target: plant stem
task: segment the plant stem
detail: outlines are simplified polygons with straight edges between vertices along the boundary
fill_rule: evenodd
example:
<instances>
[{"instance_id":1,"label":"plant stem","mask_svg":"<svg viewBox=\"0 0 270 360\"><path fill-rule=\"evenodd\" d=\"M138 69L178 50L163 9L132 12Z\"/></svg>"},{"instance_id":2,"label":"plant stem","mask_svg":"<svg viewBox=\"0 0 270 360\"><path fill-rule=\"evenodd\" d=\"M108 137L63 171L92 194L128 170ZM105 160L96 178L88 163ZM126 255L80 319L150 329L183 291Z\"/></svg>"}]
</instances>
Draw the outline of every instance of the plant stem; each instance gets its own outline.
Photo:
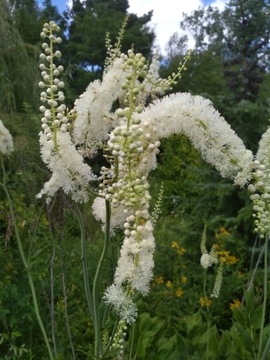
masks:
<instances>
[{"instance_id":1,"label":"plant stem","mask_svg":"<svg viewBox=\"0 0 270 360\"><path fill-rule=\"evenodd\" d=\"M260 359L261 354L262 350L263 334L265 319L266 310L267 302L267 292L268 264L267 259L268 261L268 240L269 240L268 236L265 237L264 254L264 291L263 306L261 322L260 333L259 343L258 356L258 360Z\"/></svg>"},{"instance_id":2,"label":"plant stem","mask_svg":"<svg viewBox=\"0 0 270 360\"><path fill-rule=\"evenodd\" d=\"M51 300L51 325L52 339L55 357L56 355L57 357L56 335L55 334L55 318L54 299L54 265L56 248L54 238L52 233L51 224L49 221L49 226L52 243L52 253L50 263L50 280Z\"/></svg>"},{"instance_id":3,"label":"plant stem","mask_svg":"<svg viewBox=\"0 0 270 360\"><path fill-rule=\"evenodd\" d=\"M95 355L98 360L102 354L101 329L100 324L100 316L98 306L98 286L99 278L101 273L102 267L107 251L110 239L110 220L111 212L109 200L105 200L106 212L105 235L104 243L102 252L99 261L96 271L93 284L93 312L94 318L95 340Z\"/></svg>"},{"instance_id":4,"label":"plant stem","mask_svg":"<svg viewBox=\"0 0 270 360\"><path fill-rule=\"evenodd\" d=\"M119 324L119 320L117 321L115 321L114 327L111 334L110 338L104 350L103 355L103 357L110 348L114 339L115 334L118 326Z\"/></svg>"},{"instance_id":5,"label":"plant stem","mask_svg":"<svg viewBox=\"0 0 270 360\"><path fill-rule=\"evenodd\" d=\"M60 256L62 275L62 285L64 301L64 317L66 325L70 347L71 349L73 359L76 359L76 355L73 343L70 326L69 324L68 305L67 298L68 300L68 295L67 295L65 270L64 261L63 248L62 244L63 240L63 235L61 230L60 239Z\"/></svg>"},{"instance_id":6,"label":"plant stem","mask_svg":"<svg viewBox=\"0 0 270 360\"><path fill-rule=\"evenodd\" d=\"M93 319L94 319L93 310L93 305L90 288L89 283L88 265L87 262L86 243L85 228L81 212L77 204L75 203L76 210L80 226L81 236L81 256L83 271L84 282L85 294L89 311L92 318Z\"/></svg>"},{"instance_id":7,"label":"plant stem","mask_svg":"<svg viewBox=\"0 0 270 360\"><path fill-rule=\"evenodd\" d=\"M22 260L24 266L26 271L31 291L36 317L42 333L44 341L46 345L49 357L50 360L54 360L53 354L51 349L46 331L40 315L39 307L38 303L34 284L32 276L24 251L17 224L14 210L12 200L6 185L5 172L3 161L1 159L3 171L3 183L0 183L4 191L7 198L10 213L18 245L19 250Z\"/></svg>"},{"instance_id":8,"label":"plant stem","mask_svg":"<svg viewBox=\"0 0 270 360\"><path fill-rule=\"evenodd\" d=\"M129 360L132 360L132 356L134 344L135 332L135 324L132 325L131 334L131 344L129 356Z\"/></svg>"},{"instance_id":9,"label":"plant stem","mask_svg":"<svg viewBox=\"0 0 270 360\"><path fill-rule=\"evenodd\" d=\"M264 351L260 360L267 360L268 358L270 346L270 337L269 335L267 343L264 349Z\"/></svg>"}]
</instances>

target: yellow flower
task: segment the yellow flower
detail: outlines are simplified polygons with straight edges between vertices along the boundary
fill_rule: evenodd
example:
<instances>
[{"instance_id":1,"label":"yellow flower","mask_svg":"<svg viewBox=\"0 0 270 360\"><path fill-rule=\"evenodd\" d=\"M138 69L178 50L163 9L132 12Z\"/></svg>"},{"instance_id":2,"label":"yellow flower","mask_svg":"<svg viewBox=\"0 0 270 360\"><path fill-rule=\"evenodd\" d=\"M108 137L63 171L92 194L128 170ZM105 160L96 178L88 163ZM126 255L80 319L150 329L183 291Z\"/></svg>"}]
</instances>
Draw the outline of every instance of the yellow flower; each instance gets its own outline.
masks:
<instances>
[{"instance_id":1,"label":"yellow flower","mask_svg":"<svg viewBox=\"0 0 270 360\"><path fill-rule=\"evenodd\" d=\"M241 304L240 300L238 299L234 299L232 303L230 303L230 310L233 311L234 311L235 308L240 308Z\"/></svg>"},{"instance_id":2,"label":"yellow flower","mask_svg":"<svg viewBox=\"0 0 270 360\"><path fill-rule=\"evenodd\" d=\"M177 254L181 256L186 252L186 249L180 246L177 242L178 241L173 241L171 244L171 248L173 248L177 249Z\"/></svg>"},{"instance_id":3,"label":"yellow flower","mask_svg":"<svg viewBox=\"0 0 270 360\"><path fill-rule=\"evenodd\" d=\"M238 260L234 255L231 255L229 251L221 250L223 251L219 251L218 253L220 261L221 261L226 264L231 265L235 264Z\"/></svg>"},{"instance_id":4,"label":"yellow flower","mask_svg":"<svg viewBox=\"0 0 270 360\"><path fill-rule=\"evenodd\" d=\"M181 282L181 283L185 284L187 281L187 277L185 276L181 276L180 280Z\"/></svg>"},{"instance_id":5,"label":"yellow flower","mask_svg":"<svg viewBox=\"0 0 270 360\"><path fill-rule=\"evenodd\" d=\"M171 248L178 248L179 246L177 242L175 241L174 240L171 244Z\"/></svg>"},{"instance_id":6,"label":"yellow flower","mask_svg":"<svg viewBox=\"0 0 270 360\"><path fill-rule=\"evenodd\" d=\"M178 255L182 256L186 251L186 249L180 246L179 248L178 246L177 253Z\"/></svg>"},{"instance_id":7,"label":"yellow flower","mask_svg":"<svg viewBox=\"0 0 270 360\"><path fill-rule=\"evenodd\" d=\"M215 232L215 238L219 241L221 241L226 237L230 235L230 232L223 227L222 226L216 234Z\"/></svg>"},{"instance_id":8,"label":"yellow flower","mask_svg":"<svg viewBox=\"0 0 270 360\"><path fill-rule=\"evenodd\" d=\"M163 276L160 276L156 277L154 281L158 284L163 284L164 283L164 279Z\"/></svg>"},{"instance_id":9,"label":"yellow flower","mask_svg":"<svg viewBox=\"0 0 270 360\"><path fill-rule=\"evenodd\" d=\"M167 288L172 288L173 286L172 282L169 280L165 283L165 284Z\"/></svg>"},{"instance_id":10,"label":"yellow flower","mask_svg":"<svg viewBox=\"0 0 270 360\"><path fill-rule=\"evenodd\" d=\"M212 300L210 298L206 297L200 297L200 303L201 307L207 307L211 306L212 302Z\"/></svg>"},{"instance_id":11,"label":"yellow flower","mask_svg":"<svg viewBox=\"0 0 270 360\"><path fill-rule=\"evenodd\" d=\"M184 292L183 289L179 287L176 291L176 296L180 298L180 296L181 298Z\"/></svg>"},{"instance_id":12,"label":"yellow flower","mask_svg":"<svg viewBox=\"0 0 270 360\"><path fill-rule=\"evenodd\" d=\"M220 230L220 234L222 234L224 236L229 236L230 234L230 232L223 227L221 227Z\"/></svg>"}]
</instances>

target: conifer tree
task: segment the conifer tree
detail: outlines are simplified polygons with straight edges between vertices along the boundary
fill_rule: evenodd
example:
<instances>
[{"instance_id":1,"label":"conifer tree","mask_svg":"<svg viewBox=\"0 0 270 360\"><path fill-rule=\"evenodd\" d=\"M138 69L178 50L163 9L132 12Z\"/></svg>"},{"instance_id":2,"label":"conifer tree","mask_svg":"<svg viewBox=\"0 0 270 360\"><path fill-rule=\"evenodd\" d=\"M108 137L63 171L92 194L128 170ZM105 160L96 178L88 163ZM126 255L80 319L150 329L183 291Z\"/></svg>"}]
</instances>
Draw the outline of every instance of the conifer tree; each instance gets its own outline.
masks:
<instances>
[{"instance_id":1,"label":"conifer tree","mask_svg":"<svg viewBox=\"0 0 270 360\"><path fill-rule=\"evenodd\" d=\"M128 9L129 5L127 0L88 0L84 2L78 0L74 0L70 11L66 12L66 17L70 23L68 30L68 36L69 38L66 57L72 76L72 86L75 87L75 97L80 93L84 91L90 80L100 77L103 69L106 56L106 51L105 40L107 32L113 44L115 42L119 31L128 13ZM140 17L134 14L130 14L128 19L122 44L123 51L127 50L132 45L136 51L142 52L144 56L149 57L154 39L154 32L146 25L151 19L152 11Z\"/></svg>"}]
</instances>

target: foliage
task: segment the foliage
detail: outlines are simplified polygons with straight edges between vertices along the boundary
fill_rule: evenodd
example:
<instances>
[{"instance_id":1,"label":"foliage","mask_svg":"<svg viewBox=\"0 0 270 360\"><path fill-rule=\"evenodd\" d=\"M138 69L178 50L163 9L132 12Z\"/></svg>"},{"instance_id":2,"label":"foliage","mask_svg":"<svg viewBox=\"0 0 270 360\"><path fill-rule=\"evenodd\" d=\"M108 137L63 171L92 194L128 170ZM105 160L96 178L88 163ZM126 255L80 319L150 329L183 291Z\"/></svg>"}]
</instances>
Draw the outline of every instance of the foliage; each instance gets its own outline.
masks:
<instances>
[{"instance_id":1,"label":"foliage","mask_svg":"<svg viewBox=\"0 0 270 360\"><path fill-rule=\"evenodd\" d=\"M107 33L114 44L118 35L119 29L128 15L128 18L125 30L125 36L121 44L123 51L127 51L132 46L136 52L139 51L145 56L149 58L154 38L154 34L147 24L151 19L152 11L140 17L134 14L128 14L128 1L124 0L95 1L86 1L84 5L79 1L74 1L71 10L65 13L70 24L68 28L68 41L65 56L72 78L73 100L85 90L90 81L101 77L106 57L106 48L105 44L106 36ZM94 29L94 31L89 31L89 29Z\"/></svg>"}]
</instances>

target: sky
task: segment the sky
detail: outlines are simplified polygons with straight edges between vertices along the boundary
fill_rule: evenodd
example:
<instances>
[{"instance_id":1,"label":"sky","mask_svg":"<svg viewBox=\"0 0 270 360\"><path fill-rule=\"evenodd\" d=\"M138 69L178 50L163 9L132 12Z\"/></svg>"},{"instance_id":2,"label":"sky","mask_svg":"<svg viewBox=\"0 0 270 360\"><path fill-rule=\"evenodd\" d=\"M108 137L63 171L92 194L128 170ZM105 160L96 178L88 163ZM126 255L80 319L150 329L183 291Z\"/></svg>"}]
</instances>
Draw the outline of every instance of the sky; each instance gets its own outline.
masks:
<instances>
[{"instance_id":1,"label":"sky","mask_svg":"<svg viewBox=\"0 0 270 360\"><path fill-rule=\"evenodd\" d=\"M191 35L180 29L179 24L182 18L183 13L191 14L192 11L197 9L200 7L209 5L217 7L221 10L223 10L228 0L129 0L129 7L128 11L131 13L136 13L139 17L153 9L152 21L148 24L155 30L156 40L155 44L162 54L165 54L165 48L170 36L176 32L181 36L186 34L189 38L189 47L192 47L193 43ZM52 3L58 7L60 11L64 10L70 0L52 0Z\"/></svg>"}]
</instances>

